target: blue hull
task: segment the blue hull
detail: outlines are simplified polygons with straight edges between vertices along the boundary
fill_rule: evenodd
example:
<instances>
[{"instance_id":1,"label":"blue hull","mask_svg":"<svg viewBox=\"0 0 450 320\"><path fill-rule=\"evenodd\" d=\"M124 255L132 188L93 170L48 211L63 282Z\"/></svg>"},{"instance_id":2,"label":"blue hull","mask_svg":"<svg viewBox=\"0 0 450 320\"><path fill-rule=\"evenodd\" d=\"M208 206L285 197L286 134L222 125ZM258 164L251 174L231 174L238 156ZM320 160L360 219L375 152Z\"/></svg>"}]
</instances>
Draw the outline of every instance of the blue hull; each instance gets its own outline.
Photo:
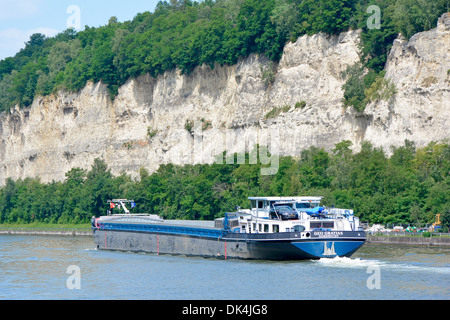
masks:
<instances>
[{"instance_id":1,"label":"blue hull","mask_svg":"<svg viewBox=\"0 0 450 320\"><path fill-rule=\"evenodd\" d=\"M341 257L349 257L355 253L365 243L366 239L365 233L361 231L319 232L314 231L309 233L308 238L302 237L302 234L293 232L289 233L265 234L229 234L223 238L231 243L236 242L236 246L241 243L246 243L250 259L279 260L291 260L314 259Z\"/></svg>"},{"instance_id":2,"label":"blue hull","mask_svg":"<svg viewBox=\"0 0 450 320\"><path fill-rule=\"evenodd\" d=\"M249 259L272 260L302 260L328 258L343 257L350 257L365 243L365 239L355 240L344 240L336 241L336 239L326 239L319 241L274 241L267 242L251 241L247 242L248 255L244 258Z\"/></svg>"},{"instance_id":3,"label":"blue hull","mask_svg":"<svg viewBox=\"0 0 450 320\"><path fill-rule=\"evenodd\" d=\"M329 239L325 241L301 242L291 243L301 251L307 255L312 257L312 259L328 258L341 257L349 257L355 252L363 245L365 241L335 241L335 239Z\"/></svg>"},{"instance_id":4,"label":"blue hull","mask_svg":"<svg viewBox=\"0 0 450 320\"><path fill-rule=\"evenodd\" d=\"M198 228L174 226L131 224L117 224L111 223L102 225L94 230L95 239L98 249L103 250L124 251L193 256L212 257L224 259L282 260L298 260L340 257L349 257L365 243L365 232L339 232L328 234L324 236L323 232L314 232L308 233L308 238L302 238L302 234L293 232L289 233L255 234L235 233L225 232L221 229L209 228Z\"/></svg>"}]
</instances>

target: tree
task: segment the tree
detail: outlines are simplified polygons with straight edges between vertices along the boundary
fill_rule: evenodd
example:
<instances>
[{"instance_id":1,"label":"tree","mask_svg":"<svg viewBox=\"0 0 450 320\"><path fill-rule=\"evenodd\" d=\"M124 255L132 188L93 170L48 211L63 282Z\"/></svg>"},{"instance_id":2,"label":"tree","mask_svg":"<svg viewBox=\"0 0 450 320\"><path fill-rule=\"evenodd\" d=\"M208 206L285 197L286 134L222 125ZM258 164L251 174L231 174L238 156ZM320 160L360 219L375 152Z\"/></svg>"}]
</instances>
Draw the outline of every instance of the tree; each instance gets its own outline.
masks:
<instances>
[{"instance_id":1,"label":"tree","mask_svg":"<svg viewBox=\"0 0 450 320\"><path fill-rule=\"evenodd\" d=\"M119 75L121 75L122 82L125 77L126 79L126 70L129 65L127 64L126 51L126 45L129 43L127 38L130 33L127 29L118 28L115 32L115 34L111 41L111 49L114 56L113 63L114 67L118 70Z\"/></svg>"},{"instance_id":2,"label":"tree","mask_svg":"<svg viewBox=\"0 0 450 320\"><path fill-rule=\"evenodd\" d=\"M105 204L109 199L113 198L114 191L112 187L112 175L105 161L100 159L95 159L91 170L87 174L87 178L85 183L87 190L87 196L89 197L91 204L90 211L97 215L103 212L102 208L104 208Z\"/></svg>"},{"instance_id":3,"label":"tree","mask_svg":"<svg viewBox=\"0 0 450 320\"><path fill-rule=\"evenodd\" d=\"M118 22L118 18L115 16L113 16L109 19L108 24L109 25L117 24Z\"/></svg>"},{"instance_id":4,"label":"tree","mask_svg":"<svg viewBox=\"0 0 450 320\"><path fill-rule=\"evenodd\" d=\"M40 50L40 49L43 45L46 39L47 39L45 35L40 33L37 33L30 36L30 40L29 41L25 43L25 49L23 49L24 54L30 57Z\"/></svg>"},{"instance_id":5,"label":"tree","mask_svg":"<svg viewBox=\"0 0 450 320\"><path fill-rule=\"evenodd\" d=\"M332 179L327 175L327 170L330 162L330 158L328 153L324 149L320 149L315 147L309 147L311 148L301 151L301 160L299 164L299 167L302 185L309 188L325 188L329 187Z\"/></svg>"},{"instance_id":6,"label":"tree","mask_svg":"<svg viewBox=\"0 0 450 320\"><path fill-rule=\"evenodd\" d=\"M428 1L426 0L397 0L393 8L392 21L404 36L408 39L416 33L434 28L436 26L436 22L442 13L448 11L448 0L442 0Z\"/></svg>"},{"instance_id":7,"label":"tree","mask_svg":"<svg viewBox=\"0 0 450 320\"><path fill-rule=\"evenodd\" d=\"M298 1L284 0L277 0L271 16L271 20L276 26L276 32L280 35L285 39L289 39L294 41L295 33L298 28L297 24L299 23L300 19L299 5Z\"/></svg>"},{"instance_id":8,"label":"tree","mask_svg":"<svg viewBox=\"0 0 450 320\"><path fill-rule=\"evenodd\" d=\"M0 80L0 112L4 111L11 107L12 107L15 98L14 97L14 93L12 89L13 83L14 80L17 75L18 71L14 70L9 74L4 75L2 80Z\"/></svg>"},{"instance_id":9,"label":"tree","mask_svg":"<svg viewBox=\"0 0 450 320\"><path fill-rule=\"evenodd\" d=\"M82 186L86 179L86 170L84 170L80 168L74 168L65 174L66 179L65 182L66 183L72 188L76 188Z\"/></svg>"},{"instance_id":10,"label":"tree","mask_svg":"<svg viewBox=\"0 0 450 320\"><path fill-rule=\"evenodd\" d=\"M303 20L300 30L300 34L313 34L321 32L329 34L336 34L348 30L348 28L352 26L351 22L353 13L355 12L355 5L356 1L352 0L303 0L298 7L301 20Z\"/></svg>"},{"instance_id":11,"label":"tree","mask_svg":"<svg viewBox=\"0 0 450 320\"><path fill-rule=\"evenodd\" d=\"M351 186L351 174L353 163L353 156L351 148L352 142L347 140L339 143L335 145L335 149L332 149L333 155L330 161L330 165L327 169L327 174L331 179L331 186L336 189L349 189Z\"/></svg>"},{"instance_id":12,"label":"tree","mask_svg":"<svg viewBox=\"0 0 450 320\"><path fill-rule=\"evenodd\" d=\"M346 107L352 106L358 111L363 111L365 107L365 96L364 92L365 88L364 81L364 69L361 63L356 63L356 64L347 68L347 70L341 75L347 80L343 87L344 93L343 101L343 105Z\"/></svg>"},{"instance_id":13,"label":"tree","mask_svg":"<svg viewBox=\"0 0 450 320\"><path fill-rule=\"evenodd\" d=\"M77 57L81 49L81 43L79 39L76 39L65 42L58 42L53 45L50 50L49 54L47 58L47 65L50 73L54 77L58 73L64 70L67 64Z\"/></svg>"},{"instance_id":14,"label":"tree","mask_svg":"<svg viewBox=\"0 0 450 320\"><path fill-rule=\"evenodd\" d=\"M266 53L272 59L277 59L281 50L278 37L275 30L275 26L270 19L270 14L274 8L275 2L274 0L263 1L253 0L245 0L242 4L237 19L238 37L243 46L237 53L237 56L246 56L252 53Z\"/></svg>"},{"instance_id":15,"label":"tree","mask_svg":"<svg viewBox=\"0 0 450 320\"><path fill-rule=\"evenodd\" d=\"M450 207L447 203L447 205L445 209L441 214L440 218L442 226L443 232L447 232L447 234L450 230Z\"/></svg>"}]
</instances>

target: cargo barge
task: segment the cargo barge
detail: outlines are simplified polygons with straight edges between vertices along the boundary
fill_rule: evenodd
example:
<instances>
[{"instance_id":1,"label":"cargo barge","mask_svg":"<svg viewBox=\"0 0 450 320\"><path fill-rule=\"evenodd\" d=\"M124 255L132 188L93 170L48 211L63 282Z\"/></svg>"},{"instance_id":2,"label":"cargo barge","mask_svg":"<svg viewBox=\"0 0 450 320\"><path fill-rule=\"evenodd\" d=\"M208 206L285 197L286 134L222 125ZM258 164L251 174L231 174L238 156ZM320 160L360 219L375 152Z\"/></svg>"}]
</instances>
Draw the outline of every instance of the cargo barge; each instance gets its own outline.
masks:
<instances>
[{"instance_id":1,"label":"cargo barge","mask_svg":"<svg viewBox=\"0 0 450 320\"><path fill-rule=\"evenodd\" d=\"M235 213L226 213L225 217L211 221L171 221L165 220L156 215L144 214L131 214L126 205L130 204L134 207L134 202L122 199L109 201L111 207L120 206L125 213L104 216L92 219L92 228L97 249L104 250L192 256L211 257L222 259L290 260L297 260L342 257L349 257L361 247L366 241L365 233L353 211L348 209L326 208L320 206L321 197L250 197L251 209L241 210L238 206Z\"/></svg>"}]
</instances>

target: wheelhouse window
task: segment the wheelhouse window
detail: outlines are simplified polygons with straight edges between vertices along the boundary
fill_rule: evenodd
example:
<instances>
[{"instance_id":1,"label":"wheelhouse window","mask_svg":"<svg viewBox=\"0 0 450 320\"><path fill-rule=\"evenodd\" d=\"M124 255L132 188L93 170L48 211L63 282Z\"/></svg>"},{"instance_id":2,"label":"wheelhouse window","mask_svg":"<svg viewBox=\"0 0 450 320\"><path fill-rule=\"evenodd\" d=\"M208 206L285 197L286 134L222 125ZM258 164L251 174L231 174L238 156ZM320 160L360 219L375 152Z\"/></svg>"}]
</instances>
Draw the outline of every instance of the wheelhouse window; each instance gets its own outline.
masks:
<instances>
[{"instance_id":1,"label":"wheelhouse window","mask_svg":"<svg viewBox=\"0 0 450 320\"><path fill-rule=\"evenodd\" d=\"M251 207L254 209L264 209L265 205L265 201L261 200L251 200Z\"/></svg>"},{"instance_id":2,"label":"wheelhouse window","mask_svg":"<svg viewBox=\"0 0 450 320\"><path fill-rule=\"evenodd\" d=\"M321 228L330 229L334 228L334 222L332 221L321 221L317 222L310 222L310 228L312 229L316 229Z\"/></svg>"},{"instance_id":3,"label":"wheelhouse window","mask_svg":"<svg viewBox=\"0 0 450 320\"><path fill-rule=\"evenodd\" d=\"M274 225L272 226L273 228L273 233L279 233L279 225Z\"/></svg>"},{"instance_id":4,"label":"wheelhouse window","mask_svg":"<svg viewBox=\"0 0 450 320\"><path fill-rule=\"evenodd\" d=\"M334 228L334 222L330 221L331 222L324 222L322 223L323 227L323 228L327 228L331 229Z\"/></svg>"}]
</instances>

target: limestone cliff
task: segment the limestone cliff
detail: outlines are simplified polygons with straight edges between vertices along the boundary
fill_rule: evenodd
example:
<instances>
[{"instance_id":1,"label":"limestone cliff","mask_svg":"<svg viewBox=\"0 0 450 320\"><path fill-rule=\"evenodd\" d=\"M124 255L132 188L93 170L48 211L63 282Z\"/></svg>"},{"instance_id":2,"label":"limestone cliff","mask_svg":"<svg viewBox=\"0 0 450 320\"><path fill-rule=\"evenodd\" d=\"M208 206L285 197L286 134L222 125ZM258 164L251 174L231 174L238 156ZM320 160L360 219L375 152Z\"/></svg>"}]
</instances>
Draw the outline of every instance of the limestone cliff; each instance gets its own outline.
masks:
<instances>
[{"instance_id":1,"label":"limestone cliff","mask_svg":"<svg viewBox=\"0 0 450 320\"><path fill-rule=\"evenodd\" d=\"M367 128L365 132L365 139L374 143L374 145L386 148L390 145L400 145L406 139L415 141L418 146L423 146L432 141L438 141L450 138L450 16L447 12L439 19L437 28L432 30L414 35L408 43L400 38L396 40L391 51L385 68L387 77L396 85L397 93L390 101L371 104L364 112L367 119Z\"/></svg>"},{"instance_id":2,"label":"limestone cliff","mask_svg":"<svg viewBox=\"0 0 450 320\"><path fill-rule=\"evenodd\" d=\"M395 42L386 66L386 77L397 86L397 94L388 101L373 102L363 113L342 107L342 87L345 82L341 74L349 66L359 61L360 32L350 31L337 36L318 35L301 37L294 43L286 44L281 62L273 67L272 79L262 77L262 70L270 69L270 63L262 56L252 55L233 66L197 67L190 75L182 75L177 69L154 78L148 75L130 80L119 89L119 94L112 102L103 83L88 83L82 91L75 93L60 92L56 95L35 99L31 107L0 115L0 184L4 184L6 178L40 177L42 181L63 180L67 171L74 167L89 169L95 158L103 158L115 174L125 172L135 177L142 166L154 172L162 163L188 164L212 162L221 151L240 152L251 149L256 144L267 145L273 154L297 156L300 151L313 145L330 149L341 140L351 140L356 151L364 139L389 151L390 145L401 145L406 138L420 145L449 138L450 92L450 18L444 14L436 29L415 35L409 42L399 39Z\"/></svg>"}]
</instances>

